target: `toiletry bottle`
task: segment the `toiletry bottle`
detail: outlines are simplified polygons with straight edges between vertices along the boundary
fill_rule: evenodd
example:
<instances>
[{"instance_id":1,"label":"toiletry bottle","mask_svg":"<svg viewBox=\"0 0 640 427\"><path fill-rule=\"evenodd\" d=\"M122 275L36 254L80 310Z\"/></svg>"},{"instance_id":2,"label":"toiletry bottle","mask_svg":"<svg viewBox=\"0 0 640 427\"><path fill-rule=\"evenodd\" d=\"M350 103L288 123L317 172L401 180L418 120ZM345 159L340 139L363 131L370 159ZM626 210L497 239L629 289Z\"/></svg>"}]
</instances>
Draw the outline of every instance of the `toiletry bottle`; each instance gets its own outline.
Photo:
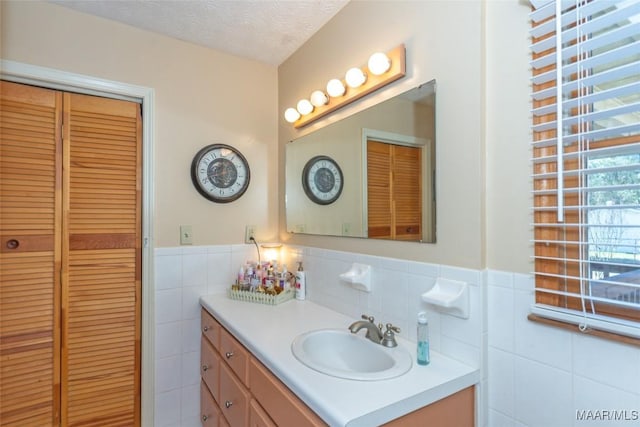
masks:
<instances>
[{"instance_id":1,"label":"toiletry bottle","mask_svg":"<svg viewBox=\"0 0 640 427\"><path fill-rule=\"evenodd\" d=\"M427 316L426 312L421 312L418 314L417 333L417 363L420 365L428 365L430 361L429 340L429 334Z\"/></svg>"},{"instance_id":2,"label":"toiletry bottle","mask_svg":"<svg viewBox=\"0 0 640 427\"><path fill-rule=\"evenodd\" d=\"M244 267L241 265L239 270L238 272L237 283L238 285L242 285L244 281L245 275Z\"/></svg>"},{"instance_id":3,"label":"toiletry bottle","mask_svg":"<svg viewBox=\"0 0 640 427\"><path fill-rule=\"evenodd\" d=\"M296 287L295 294L296 299L301 300L305 300L306 296L306 281L305 272L303 271L302 262L298 262L298 268L295 275L296 279L295 286Z\"/></svg>"},{"instance_id":4,"label":"toiletry bottle","mask_svg":"<svg viewBox=\"0 0 640 427\"><path fill-rule=\"evenodd\" d=\"M279 280L279 286L283 289L289 288L288 287L288 282L287 278L288 274L287 268L285 263L283 266L281 273L280 271Z\"/></svg>"}]
</instances>

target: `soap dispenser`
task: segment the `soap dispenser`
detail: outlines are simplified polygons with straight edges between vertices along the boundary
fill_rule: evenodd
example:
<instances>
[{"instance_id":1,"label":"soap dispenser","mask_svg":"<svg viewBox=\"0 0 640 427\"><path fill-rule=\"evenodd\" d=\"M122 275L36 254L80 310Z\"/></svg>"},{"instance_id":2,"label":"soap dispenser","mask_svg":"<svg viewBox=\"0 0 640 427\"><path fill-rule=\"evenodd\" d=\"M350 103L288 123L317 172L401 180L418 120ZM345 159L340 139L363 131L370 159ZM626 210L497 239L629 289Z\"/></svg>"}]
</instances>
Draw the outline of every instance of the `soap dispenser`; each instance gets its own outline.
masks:
<instances>
[{"instance_id":1,"label":"soap dispenser","mask_svg":"<svg viewBox=\"0 0 640 427\"><path fill-rule=\"evenodd\" d=\"M428 326L427 313L423 311L418 314L417 333L417 363L420 365L428 365L430 361L429 340L429 333Z\"/></svg>"},{"instance_id":2,"label":"soap dispenser","mask_svg":"<svg viewBox=\"0 0 640 427\"><path fill-rule=\"evenodd\" d=\"M305 273L302 266L302 262L298 262L298 267L295 276L296 280L295 287L296 287L295 292L295 298L298 300L305 300L306 296L306 280Z\"/></svg>"}]
</instances>

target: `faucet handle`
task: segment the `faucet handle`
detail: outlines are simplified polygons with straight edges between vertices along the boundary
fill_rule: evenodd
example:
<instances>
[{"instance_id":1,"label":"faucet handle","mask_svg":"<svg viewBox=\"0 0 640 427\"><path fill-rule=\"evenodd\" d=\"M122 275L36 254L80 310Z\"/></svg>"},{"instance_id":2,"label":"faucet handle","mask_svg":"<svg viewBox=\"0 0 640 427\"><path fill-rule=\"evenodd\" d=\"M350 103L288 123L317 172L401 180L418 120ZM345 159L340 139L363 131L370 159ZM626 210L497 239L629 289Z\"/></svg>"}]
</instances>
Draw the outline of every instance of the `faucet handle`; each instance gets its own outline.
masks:
<instances>
[{"instance_id":1,"label":"faucet handle","mask_svg":"<svg viewBox=\"0 0 640 427\"><path fill-rule=\"evenodd\" d=\"M400 333L400 328L395 326L390 323L386 323L386 330L380 343L382 345L386 347L396 347L397 345L394 332L396 333Z\"/></svg>"},{"instance_id":2,"label":"faucet handle","mask_svg":"<svg viewBox=\"0 0 640 427\"><path fill-rule=\"evenodd\" d=\"M386 331L392 331L396 333L400 333L401 331L399 327L395 326L390 323L387 323L386 326Z\"/></svg>"},{"instance_id":3,"label":"faucet handle","mask_svg":"<svg viewBox=\"0 0 640 427\"><path fill-rule=\"evenodd\" d=\"M373 316L370 316L366 314L362 314L361 317L362 319L367 320L372 323L374 323L374 319L375 320Z\"/></svg>"}]
</instances>

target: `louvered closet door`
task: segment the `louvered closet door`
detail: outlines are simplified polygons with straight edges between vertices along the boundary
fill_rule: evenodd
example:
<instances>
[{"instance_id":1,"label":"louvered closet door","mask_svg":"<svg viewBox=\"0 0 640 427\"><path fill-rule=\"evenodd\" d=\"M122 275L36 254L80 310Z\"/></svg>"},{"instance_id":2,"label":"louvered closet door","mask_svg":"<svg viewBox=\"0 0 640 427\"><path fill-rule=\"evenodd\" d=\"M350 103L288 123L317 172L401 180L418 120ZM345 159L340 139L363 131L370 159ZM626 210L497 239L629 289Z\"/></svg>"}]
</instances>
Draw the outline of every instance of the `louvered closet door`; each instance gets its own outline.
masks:
<instances>
[{"instance_id":1,"label":"louvered closet door","mask_svg":"<svg viewBox=\"0 0 640 427\"><path fill-rule=\"evenodd\" d=\"M421 166L422 148L394 145L392 149L393 153L393 163L394 189L393 193L395 213L395 239L409 241L420 241L422 237L422 181Z\"/></svg>"},{"instance_id":2,"label":"louvered closet door","mask_svg":"<svg viewBox=\"0 0 640 427\"><path fill-rule=\"evenodd\" d=\"M420 241L422 237L422 175L421 170L422 148L405 146L370 140L367 143L367 187L368 209L368 237L409 241Z\"/></svg>"},{"instance_id":3,"label":"louvered closet door","mask_svg":"<svg viewBox=\"0 0 640 427\"><path fill-rule=\"evenodd\" d=\"M134 103L74 94L64 94L64 177L62 327L62 417L69 426L124 426L139 425L140 367L141 212L140 204L141 184L141 129L140 106Z\"/></svg>"},{"instance_id":4,"label":"louvered closet door","mask_svg":"<svg viewBox=\"0 0 640 427\"><path fill-rule=\"evenodd\" d=\"M60 236L59 227L61 199L61 180L55 164L61 158L60 129L62 95L58 92L0 81L0 338L0 426L42 426L57 425L59 421L59 300Z\"/></svg>"},{"instance_id":5,"label":"louvered closet door","mask_svg":"<svg viewBox=\"0 0 640 427\"><path fill-rule=\"evenodd\" d=\"M392 237L393 216L392 205L392 193L391 156L390 145L380 142L372 141L368 141L367 146L367 187L368 237L373 238L388 239Z\"/></svg>"}]
</instances>

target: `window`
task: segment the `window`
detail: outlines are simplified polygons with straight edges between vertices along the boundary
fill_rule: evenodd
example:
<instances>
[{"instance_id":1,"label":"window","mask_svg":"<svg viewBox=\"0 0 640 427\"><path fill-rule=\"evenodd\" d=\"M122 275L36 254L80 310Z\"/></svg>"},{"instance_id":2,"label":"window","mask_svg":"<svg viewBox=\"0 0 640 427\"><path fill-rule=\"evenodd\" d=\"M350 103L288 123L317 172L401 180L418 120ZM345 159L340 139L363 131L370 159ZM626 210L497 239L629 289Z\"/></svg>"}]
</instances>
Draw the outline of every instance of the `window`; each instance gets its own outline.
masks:
<instances>
[{"instance_id":1,"label":"window","mask_svg":"<svg viewBox=\"0 0 640 427\"><path fill-rule=\"evenodd\" d=\"M583 329L599 330L640 339L640 3L636 0L532 0L532 19L533 185L534 247L536 299L532 312L536 315L576 325Z\"/></svg>"}]
</instances>

